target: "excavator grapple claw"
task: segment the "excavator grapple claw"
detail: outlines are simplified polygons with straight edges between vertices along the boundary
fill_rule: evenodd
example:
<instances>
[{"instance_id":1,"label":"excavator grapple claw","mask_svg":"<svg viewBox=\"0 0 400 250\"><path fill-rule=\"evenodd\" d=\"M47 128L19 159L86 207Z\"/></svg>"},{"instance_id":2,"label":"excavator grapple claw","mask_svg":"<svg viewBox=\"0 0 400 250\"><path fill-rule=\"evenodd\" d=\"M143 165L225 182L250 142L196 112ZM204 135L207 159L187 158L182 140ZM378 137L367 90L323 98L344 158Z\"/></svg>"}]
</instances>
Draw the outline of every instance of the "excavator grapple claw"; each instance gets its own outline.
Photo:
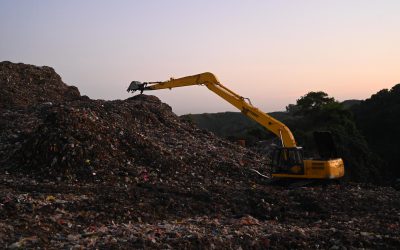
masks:
<instances>
[{"instance_id":1,"label":"excavator grapple claw","mask_svg":"<svg viewBox=\"0 0 400 250\"><path fill-rule=\"evenodd\" d=\"M132 81L129 86L127 90L127 92L132 92L132 93L136 91L140 91L140 94L142 94L145 89L145 88L147 84L148 83L144 83L137 81Z\"/></svg>"}]
</instances>

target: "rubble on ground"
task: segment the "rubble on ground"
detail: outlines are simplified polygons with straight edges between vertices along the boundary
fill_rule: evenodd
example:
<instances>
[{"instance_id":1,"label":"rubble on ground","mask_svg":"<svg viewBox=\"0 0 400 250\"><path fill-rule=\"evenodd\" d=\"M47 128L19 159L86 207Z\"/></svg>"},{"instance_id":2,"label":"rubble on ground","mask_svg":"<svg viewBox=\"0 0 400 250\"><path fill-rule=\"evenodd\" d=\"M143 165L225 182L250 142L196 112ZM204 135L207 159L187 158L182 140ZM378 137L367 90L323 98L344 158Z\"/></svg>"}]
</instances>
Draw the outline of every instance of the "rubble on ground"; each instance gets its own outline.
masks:
<instances>
[{"instance_id":1,"label":"rubble on ground","mask_svg":"<svg viewBox=\"0 0 400 250\"><path fill-rule=\"evenodd\" d=\"M0 244L13 248L47 247L72 249L93 248L107 249L112 248L151 248L155 249L202 248L227 249L232 248L277 249L398 249L400 245L399 232L400 228L400 193L394 189L355 184L303 187L294 189L258 184L246 188L218 187L208 190L184 190L178 187L161 186L156 184L113 186L106 183L90 184L81 183L77 184L53 182L38 182L30 178L9 175L1 175L0 190Z\"/></svg>"},{"instance_id":2,"label":"rubble on ground","mask_svg":"<svg viewBox=\"0 0 400 250\"><path fill-rule=\"evenodd\" d=\"M0 244L8 248L67 248L71 249L92 248L108 249L113 248L158 248L263 249L269 248L340 249L359 248L398 249L400 245L400 192L391 188L351 183L333 183L303 187L270 186L267 180L254 173L252 169L269 174L268 159L240 146L230 143L179 119L168 106L154 96L140 95L124 100L107 101L90 99L80 95L78 89L65 85L52 68L2 62L0 66L0 87L6 89L0 94Z\"/></svg>"}]
</instances>

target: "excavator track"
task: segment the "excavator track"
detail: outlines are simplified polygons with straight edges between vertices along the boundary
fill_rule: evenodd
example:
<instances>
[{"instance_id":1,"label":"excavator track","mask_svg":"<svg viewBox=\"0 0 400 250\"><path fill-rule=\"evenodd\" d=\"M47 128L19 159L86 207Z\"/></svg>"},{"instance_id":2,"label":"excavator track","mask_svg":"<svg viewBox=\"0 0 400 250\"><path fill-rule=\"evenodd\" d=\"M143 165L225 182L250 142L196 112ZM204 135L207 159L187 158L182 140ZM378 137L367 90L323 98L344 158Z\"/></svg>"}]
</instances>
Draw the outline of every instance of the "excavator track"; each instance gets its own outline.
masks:
<instances>
[{"instance_id":1,"label":"excavator track","mask_svg":"<svg viewBox=\"0 0 400 250\"><path fill-rule=\"evenodd\" d=\"M305 179L299 179L295 180L291 179L286 179L280 178L282 179L272 178L266 175L265 175L254 169L250 169L250 171L251 171L264 179L263 183L267 185L280 186L284 186L290 188L294 188L307 186L326 183L325 181L321 183L321 180Z\"/></svg>"},{"instance_id":2,"label":"excavator track","mask_svg":"<svg viewBox=\"0 0 400 250\"><path fill-rule=\"evenodd\" d=\"M290 189L291 188L295 189L295 188L319 186L319 187L323 186L334 185L340 184L342 182L340 180L336 180L316 179L281 179L273 178L268 181L267 185L280 186L285 187Z\"/></svg>"}]
</instances>

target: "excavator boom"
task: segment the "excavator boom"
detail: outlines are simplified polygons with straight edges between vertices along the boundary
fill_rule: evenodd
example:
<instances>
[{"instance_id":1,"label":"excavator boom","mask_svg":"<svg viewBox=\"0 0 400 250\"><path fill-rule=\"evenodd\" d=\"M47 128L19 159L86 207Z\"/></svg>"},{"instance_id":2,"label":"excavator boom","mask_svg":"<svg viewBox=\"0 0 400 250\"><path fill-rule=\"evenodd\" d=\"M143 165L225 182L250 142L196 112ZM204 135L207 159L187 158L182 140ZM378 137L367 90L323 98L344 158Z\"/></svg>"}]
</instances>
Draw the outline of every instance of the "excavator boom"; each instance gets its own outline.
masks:
<instances>
[{"instance_id":1,"label":"excavator boom","mask_svg":"<svg viewBox=\"0 0 400 250\"><path fill-rule=\"evenodd\" d=\"M254 107L248 99L239 95L222 85L215 76L214 74L208 72L204 73L175 79L171 78L170 80L162 82L149 82L141 83L137 81L132 82L127 91L140 91L149 90L170 89L180 87L196 85L204 85L209 89L240 110L243 114L252 119L273 133L281 139L282 145L284 147L297 147L294 137L288 127L271 116Z\"/></svg>"}]
</instances>

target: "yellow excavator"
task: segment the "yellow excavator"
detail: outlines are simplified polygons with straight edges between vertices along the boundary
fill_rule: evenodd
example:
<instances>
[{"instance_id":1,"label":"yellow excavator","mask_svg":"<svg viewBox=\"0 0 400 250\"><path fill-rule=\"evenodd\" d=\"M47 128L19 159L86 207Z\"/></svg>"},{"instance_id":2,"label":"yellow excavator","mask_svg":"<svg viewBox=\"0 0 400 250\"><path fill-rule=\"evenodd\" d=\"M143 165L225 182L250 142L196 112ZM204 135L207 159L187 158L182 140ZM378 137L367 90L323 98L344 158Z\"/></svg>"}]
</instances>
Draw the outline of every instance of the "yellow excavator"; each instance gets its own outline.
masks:
<instances>
[{"instance_id":1,"label":"yellow excavator","mask_svg":"<svg viewBox=\"0 0 400 250\"><path fill-rule=\"evenodd\" d=\"M344 167L343 160L328 150L332 148L333 143L328 134L323 132L314 134L314 136L319 135L316 139L317 145L323 143L321 152L325 152L323 157L316 159L304 159L302 148L297 146L294 136L288 127L281 122L253 106L248 98L245 98L235 93L221 84L214 74L208 72L199 74L175 79L171 78L170 80L157 82L146 82L132 81L127 90L129 92L140 91L141 95L145 91L151 90L168 89L196 85L203 85L240 110L243 114L252 119L274 134L280 139L281 145L275 148L272 153L272 177L277 178L319 179L338 179L344 175Z\"/></svg>"}]
</instances>

